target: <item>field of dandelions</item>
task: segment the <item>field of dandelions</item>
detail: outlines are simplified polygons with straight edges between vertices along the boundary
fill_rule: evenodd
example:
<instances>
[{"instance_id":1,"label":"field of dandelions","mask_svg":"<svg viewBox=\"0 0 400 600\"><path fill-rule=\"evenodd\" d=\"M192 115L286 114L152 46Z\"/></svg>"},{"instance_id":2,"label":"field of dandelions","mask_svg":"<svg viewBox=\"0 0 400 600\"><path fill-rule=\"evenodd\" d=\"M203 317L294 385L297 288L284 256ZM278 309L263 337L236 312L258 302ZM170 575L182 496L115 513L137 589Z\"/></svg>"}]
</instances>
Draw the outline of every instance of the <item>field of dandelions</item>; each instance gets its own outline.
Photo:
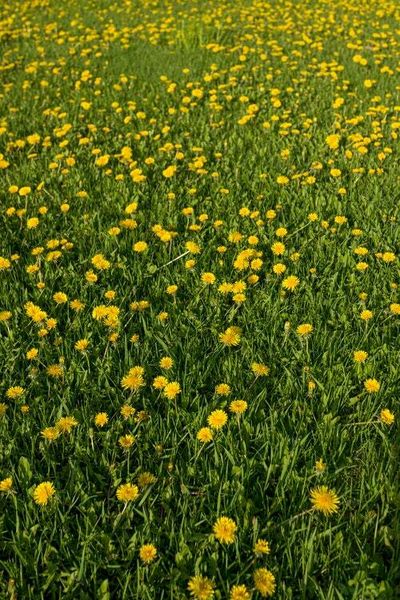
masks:
<instances>
[{"instance_id":1,"label":"field of dandelions","mask_svg":"<svg viewBox=\"0 0 400 600\"><path fill-rule=\"evenodd\" d=\"M69 0L16 0L0 6L0 600L331 600L399 599L400 595L400 503L398 402L400 381L399 176L400 97L400 4L394 0L286 0Z\"/></svg>"}]
</instances>

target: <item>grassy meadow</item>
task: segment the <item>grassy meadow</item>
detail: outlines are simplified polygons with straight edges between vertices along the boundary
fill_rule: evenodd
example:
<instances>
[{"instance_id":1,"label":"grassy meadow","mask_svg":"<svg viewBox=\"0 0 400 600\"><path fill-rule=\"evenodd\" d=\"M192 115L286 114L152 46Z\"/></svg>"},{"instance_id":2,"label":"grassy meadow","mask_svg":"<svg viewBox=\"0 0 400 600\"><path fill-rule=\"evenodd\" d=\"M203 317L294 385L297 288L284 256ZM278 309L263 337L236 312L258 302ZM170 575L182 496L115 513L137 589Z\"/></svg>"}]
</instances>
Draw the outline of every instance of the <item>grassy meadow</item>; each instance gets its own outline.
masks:
<instances>
[{"instance_id":1,"label":"grassy meadow","mask_svg":"<svg viewBox=\"0 0 400 600\"><path fill-rule=\"evenodd\" d=\"M399 267L400 4L394 0L284 0L68 0L8 0L0 9L0 600L357 600L400 599L399 361L400 308Z\"/></svg>"}]
</instances>

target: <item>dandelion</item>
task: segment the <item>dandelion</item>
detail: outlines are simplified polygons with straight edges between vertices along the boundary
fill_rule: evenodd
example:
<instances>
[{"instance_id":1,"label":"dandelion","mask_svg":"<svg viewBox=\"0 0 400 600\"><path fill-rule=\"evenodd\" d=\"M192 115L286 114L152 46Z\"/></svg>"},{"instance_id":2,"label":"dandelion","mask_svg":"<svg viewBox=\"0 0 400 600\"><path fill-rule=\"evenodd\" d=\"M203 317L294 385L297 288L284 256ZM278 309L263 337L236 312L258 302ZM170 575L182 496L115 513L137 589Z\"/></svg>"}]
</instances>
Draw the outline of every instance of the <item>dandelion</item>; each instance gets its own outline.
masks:
<instances>
[{"instance_id":1,"label":"dandelion","mask_svg":"<svg viewBox=\"0 0 400 600\"><path fill-rule=\"evenodd\" d=\"M323 460L322 458L321 458L317 460L315 464L315 469L317 473L321 473L325 471L326 469L326 465Z\"/></svg>"},{"instance_id":2,"label":"dandelion","mask_svg":"<svg viewBox=\"0 0 400 600\"><path fill-rule=\"evenodd\" d=\"M120 436L118 442L121 447L122 448L126 450L127 449L131 448L135 441L135 437L131 434L125 434L127 435Z\"/></svg>"},{"instance_id":3,"label":"dandelion","mask_svg":"<svg viewBox=\"0 0 400 600\"><path fill-rule=\"evenodd\" d=\"M58 420L56 424L56 426L57 430L61 433L70 433L73 427L76 427L78 424L78 422L74 417L70 416L66 416L68 417L63 417Z\"/></svg>"},{"instance_id":4,"label":"dandelion","mask_svg":"<svg viewBox=\"0 0 400 600\"><path fill-rule=\"evenodd\" d=\"M360 314L360 316L361 320L366 321L367 321L373 318L373 312L369 310L365 309Z\"/></svg>"},{"instance_id":5,"label":"dandelion","mask_svg":"<svg viewBox=\"0 0 400 600\"><path fill-rule=\"evenodd\" d=\"M297 286L298 286L300 281L299 280L297 276L292 275L285 278L282 282L282 287L286 290L290 291L294 291Z\"/></svg>"},{"instance_id":6,"label":"dandelion","mask_svg":"<svg viewBox=\"0 0 400 600\"><path fill-rule=\"evenodd\" d=\"M54 485L50 482L46 481L39 484L35 489L33 493L33 496L35 503L41 506L46 506L55 494L55 490Z\"/></svg>"},{"instance_id":7,"label":"dandelion","mask_svg":"<svg viewBox=\"0 0 400 600\"><path fill-rule=\"evenodd\" d=\"M139 490L138 486L130 483L125 483L127 484L122 484L118 487L116 492L116 496L119 501L127 503L136 500L139 496Z\"/></svg>"},{"instance_id":8,"label":"dandelion","mask_svg":"<svg viewBox=\"0 0 400 600\"><path fill-rule=\"evenodd\" d=\"M255 544L253 549L253 553L258 557L269 554L270 552L270 546L267 540L262 539L258 539Z\"/></svg>"},{"instance_id":9,"label":"dandelion","mask_svg":"<svg viewBox=\"0 0 400 600\"><path fill-rule=\"evenodd\" d=\"M127 375L123 377L121 381L121 385L123 389L128 390L132 392L135 392L145 385L144 378L143 379L144 372L144 368L140 366L135 366L130 369Z\"/></svg>"},{"instance_id":10,"label":"dandelion","mask_svg":"<svg viewBox=\"0 0 400 600\"><path fill-rule=\"evenodd\" d=\"M11 476L0 481L0 492L7 493L11 491L13 486L13 480Z\"/></svg>"},{"instance_id":11,"label":"dandelion","mask_svg":"<svg viewBox=\"0 0 400 600\"><path fill-rule=\"evenodd\" d=\"M67 302L68 300L68 298L66 294L62 292L58 292L53 295L53 300L58 304L62 304Z\"/></svg>"},{"instance_id":12,"label":"dandelion","mask_svg":"<svg viewBox=\"0 0 400 600\"><path fill-rule=\"evenodd\" d=\"M100 412L95 415L94 421L96 426L101 428L105 426L108 422L109 419L107 413L103 412Z\"/></svg>"},{"instance_id":13,"label":"dandelion","mask_svg":"<svg viewBox=\"0 0 400 600\"><path fill-rule=\"evenodd\" d=\"M396 303L391 303L389 309L390 307L390 312L395 315L400 315L400 304Z\"/></svg>"},{"instance_id":14,"label":"dandelion","mask_svg":"<svg viewBox=\"0 0 400 600\"><path fill-rule=\"evenodd\" d=\"M327 145L330 149L334 150L338 149L340 142L340 135L335 134L331 134L326 137L325 141Z\"/></svg>"},{"instance_id":15,"label":"dandelion","mask_svg":"<svg viewBox=\"0 0 400 600\"><path fill-rule=\"evenodd\" d=\"M197 440L201 442L202 443L208 443L212 441L213 439L213 433L211 429L207 427L203 427L198 431L197 436Z\"/></svg>"},{"instance_id":16,"label":"dandelion","mask_svg":"<svg viewBox=\"0 0 400 600\"><path fill-rule=\"evenodd\" d=\"M270 368L266 365L262 363L257 363L255 362L251 364L251 369L253 373L256 377L261 377L266 376L270 373Z\"/></svg>"},{"instance_id":17,"label":"dandelion","mask_svg":"<svg viewBox=\"0 0 400 600\"><path fill-rule=\"evenodd\" d=\"M242 414L247 410L248 406L247 402L239 399L240 400L235 400L231 402L229 406L229 410L233 413L238 415Z\"/></svg>"},{"instance_id":18,"label":"dandelion","mask_svg":"<svg viewBox=\"0 0 400 600\"><path fill-rule=\"evenodd\" d=\"M325 486L320 486L312 490L310 494L311 502L314 510L320 512L328 516L337 512L338 511L340 502L339 498L334 491Z\"/></svg>"},{"instance_id":19,"label":"dandelion","mask_svg":"<svg viewBox=\"0 0 400 600\"><path fill-rule=\"evenodd\" d=\"M213 527L213 533L216 539L220 542L224 544L232 544L235 540L235 535L237 528L237 526L234 520L228 517L223 516L218 518Z\"/></svg>"},{"instance_id":20,"label":"dandelion","mask_svg":"<svg viewBox=\"0 0 400 600\"><path fill-rule=\"evenodd\" d=\"M21 397L24 394L25 390L23 387L19 386L13 386L15 387L10 387L6 392L6 397L10 399L17 399Z\"/></svg>"},{"instance_id":21,"label":"dandelion","mask_svg":"<svg viewBox=\"0 0 400 600\"><path fill-rule=\"evenodd\" d=\"M248 590L245 585L235 585L231 588L230 593L229 600L250 600L251 596L249 591Z\"/></svg>"},{"instance_id":22,"label":"dandelion","mask_svg":"<svg viewBox=\"0 0 400 600\"><path fill-rule=\"evenodd\" d=\"M380 421L386 425L391 425L393 424L395 420L395 416L390 410L386 408L387 409L382 409L379 416Z\"/></svg>"},{"instance_id":23,"label":"dandelion","mask_svg":"<svg viewBox=\"0 0 400 600\"><path fill-rule=\"evenodd\" d=\"M368 353L365 351L360 350L358 351L354 351L353 355L353 359L355 363L361 363L365 362L368 357Z\"/></svg>"},{"instance_id":24,"label":"dandelion","mask_svg":"<svg viewBox=\"0 0 400 600\"><path fill-rule=\"evenodd\" d=\"M298 326L296 330L297 334L302 337L308 336L313 331L313 327L311 324L307 323L303 323Z\"/></svg>"},{"instance_id":25,"label":"dandelion","mask_svg":"<svg viewBox=\"0 0 400 600\"><path fill-rule=\"evenodd\" d=\"M167 370L171 369L173 365L173 359L170 357L166 356L161 358L159 363L160 367L161 368Z\"/></svg>"},{"instance_id":26,"label":"dandelion","mask_svg":"<svg viewBox=\"0 0 400 600\"><path fill-rule=\"evenodd\" d=\"M89 345L89 341L86 339L81 339L77 341L74 346L75 349L81 352L85 352Z\"/></svg>"},{"instance_id":27,"label":"dandelion","mask_svg":"<svg viewBox=\"0 0 400 600\"><path fill-rule=\"evenodd\" d=\"M228 418L228 416L225 411L221 410L214 410L209 416L207 420L208 423L210 427L216 430L218 430L222 428L227 422Z\"/></svg>"},{"instance_id":28,"label":"dandelion","mask_svg":"<svg viewBox=\"0 0 400 600\"><path fill-rule=\"evenodd\" d=\"M191 596L196 600L211 600L214 595L214 583L208 578L200 575L196 575L190 579L187 586Z\"/></svg>"},{"instance_id":29,"label":"dandelion","mask_svg":"<svg viewBox=\"0 0 400 600\"><path fill-rule=\"evenodd\" d=\"M163 389L163 394L167 399L171 400L175 399L177 395L181 393L181 387L179 383L175 381L166 384Z\"/></svg>"},{"instance_id":30,"label":"dandelion","mask_svg":"<svg viewBox=\"0 0 400 600\"><path fill-rule=\"evenodd\" d=\"M156 558L157 556L157 548L152 544L144 544L146 545L142 545L139 551L139 556L143 563L148 564L152 563Z\"/></svg>"},{"instance_id":31,"label":"dandelion","mask_svg":"<svg viewBox=\"0 0 400 600\"><path fill-rule=\"evenodd\" d=\"M120 412L121 416L126 420L133 416L135 414L136 410L135 408L127 404L125 404L121 407Z\"/></svg>"},{"instance_id":32,"label":"dandelion","mask_svg":"<svg viewBox=\"0 0 400 600\"><path fill-rule=\"evenodd\" d=\"M57 439L60 435L60 430L56 427L47 427L41 431L41 436L47 441L51 442Z\"/></svg>"},{"instance_id":33,"label":"dandelion","mask_svg":"<svg viewBox=\"0 0 400 600\"><path fill-rule=\"evenodd\" d=\"M364 382L364 386L365 390L369 393L375 393L379 392L380 388L380 384L376 379L370 378Z\"/></svg>"},{"instance_id":34,"label":"dandelion","mask_svg":"<svg viewBox=\"0 0 400 600\"><path fill-rule=\"evenodd\" d=\"M148 472L142 472L138 477L138 484L140 488L144 488L156 482L158 480L157 479L152 473Z\"/></svg>"},{"instance_id":35,"label":"dandelion","mask_svg":"<svg viewBox=\"0 0 400 600\"><path fill-rule=\"evenodd\" d=\"M220 384L218 384L215 388L215 393L220 396L228 396L231 392L231 388L228 384L222 383Z\"/></svg>"},{"instance_id":36,"label":"dandelion","mask_svg":"<svg viewBox=\"0 0 400 600\"><path fill-rule=\"evenodd\" d=\"M229 347L234 346L239 346L241 339L241 328L232 326L227 328L224 332L219 335L219 339L222 344Z\"/></svg>"},{"instance_id":37,"label":"dandelion","mask_svg":"<svg viewBox=\"0 0 400 600\"><path fill-rule=\"evenodd\" d=\"M275 578L272 572L265 568L258 568L253 574L254 583L256 590L260 593L262 597L268 597L273 595L275 591L276 587Z\"/></svg>"},{"instance_id":38,"label":"dandelion","mask_svg":"<svg viewBox=\"0 0 400 600\"><path fill-rule=\"evenodd\" d=\"M216 279L215 275L214 274L209 272L206 272L201 275L201 280L204 284L208 285L212 285L215 283Z\"/></svg>"}]
</instances>

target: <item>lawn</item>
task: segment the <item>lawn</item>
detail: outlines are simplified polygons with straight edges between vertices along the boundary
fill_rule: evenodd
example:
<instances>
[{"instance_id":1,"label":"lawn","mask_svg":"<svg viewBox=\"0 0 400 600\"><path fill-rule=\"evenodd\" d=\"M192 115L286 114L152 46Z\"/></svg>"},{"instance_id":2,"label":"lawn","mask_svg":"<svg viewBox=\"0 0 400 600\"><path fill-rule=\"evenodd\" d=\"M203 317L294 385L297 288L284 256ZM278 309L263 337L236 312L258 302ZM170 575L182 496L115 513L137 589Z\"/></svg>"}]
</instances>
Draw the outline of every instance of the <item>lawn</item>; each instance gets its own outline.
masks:
<instances>
[{"instance_id":1,"label":"lawn","mask_svg":"<svg viewBox=\"0 0 400 600\"><path fill-rule=\"evenodd\" d=\"M13 0L0 6L0 600L314 600L397 600L400 596L400 505L398 400L400 379L399 160L400 104L400 4L392 0L285 0L69 0Z\"/></svg>"}]
</instances>

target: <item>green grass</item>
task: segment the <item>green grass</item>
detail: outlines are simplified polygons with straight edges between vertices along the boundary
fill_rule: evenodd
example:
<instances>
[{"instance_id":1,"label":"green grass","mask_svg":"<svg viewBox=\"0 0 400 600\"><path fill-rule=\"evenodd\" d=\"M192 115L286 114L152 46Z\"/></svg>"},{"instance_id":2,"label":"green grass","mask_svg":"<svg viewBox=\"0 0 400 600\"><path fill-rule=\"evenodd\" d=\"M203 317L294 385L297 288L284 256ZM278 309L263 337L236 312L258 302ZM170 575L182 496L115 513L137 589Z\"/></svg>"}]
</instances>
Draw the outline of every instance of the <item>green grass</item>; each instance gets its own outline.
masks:
<instances>
[{"instance_id":1,"label":"green grass","mask_svg":"<svg viewBox=\"0 0 400 600\"><path fill-rule=\"evenodd\" d=\"M89 2L24 1L2 5L0 24L0 152L3 156L0 184L0 255L11 262L0 270L0 599L179 600L190 597L188 582L197 574L212 580L215 600L245 600L265 597L254 585L255 569L267 568L276 578L274 597L284 600L350 600L395 599L400 596L399 449L398 407L400 318L393 306L399 303L398 138L400 104L398 64L400 11L395 2L338 2L193 1ZM324 484L341 499L337 513L328 516L311 509L310 491ZM216 409L226 410L228 421L205 445L195 437ZM213 535L213 525L220 516L229 516L238 525L234 543L223 545ZM142 473L152 473L154 482L140 488L139 499L125 504L115 497L119 484L139 484ZM123 389L121 379L136 365L143 366L145 385L135 394ZM75 417L77 425L51 442L41 433L65 416ZM180 384L181 392L170 401L151 384L160 374ZM93 317L92 310L100 305L118 306L119 320L111 327ZM55 495L43 508L34 502L35 488L45 480L54 484ZM34 323L26 314L26 302L32 302L58 323ZM240 344L226 348L218 337L230 326L241 327ZM259 253L260 268L245 262L243 270L234 265L239 253L249 249ZM242 302L218 288L223 282L247 284ZM138 555L144 543L157 547L157 559L146 566ZM257 558L252 549L259 538L269 541L271 553ZM239 417L228 408L235 399L245 399L249 408ZM128 451L120 447L118 438L131 432L136 441ZM295 274L300 282L293 292L283 290L282 281ZM102 253L110 267L100 271L90 261ZM154 225L177 235L164 242L154 233ZM368 393L363 386L368 378L380 382L378 393ZM268 365L268 376L254 376L252 363ZM369 353L366 362L356 365L352 354L359 349ZM285 254L276 257L270 247L278 240L285 243ZM384 408L394 413L394 424L385 424L379 416ZM328 148L326 136L340 134L339 149ZM63 364L62 377L50 377L47 366ZM295 331L304 322L314 327L307 339ZM103 428L95 425L95 416L106 411L109 421ZM126 421L119 411L127 403L137 411ZM25 388L21 397L10 398L7 391L16 385ZM188 241L199 244L200 254L185 254ZM132 311L131 302L149 300L146 310ZM214 393L220 383L230 384L230 396ZM130 173L138 167L147 179L136 183ZM233 585L245 585L249 595L233 595ZM168 372L158 364L167 355L174 361ZM149 244L144 254L132 250L138 240ZM110 155L107 166L95 166L96 156ZM203 272L217 277L213 286L202 283ZM58 305L52 295L64 292L69 301ZM74 347L81 338L90 342L84 353ZM178 167L171 179L162 174L170 164ZM137 222L133 230L120 224L130 216ZM119 154L128 145L132 158L124 162ZM69 304L76 298L85 305L79 313ZM49 251L60 250L58 261L47 261ZM371 321L359 317L365 308L374 312ZM287 266L284 275L273 272L277 262ZM56 131L68 122L70 130L60 138ZM124 208L137 201L137 210L129 216ZM37 347L38 357L30 361L25 353ZM87 282L87 271L96 271L97 282ZM327 468L319 473L314 465L322 458ZM38 226L28 229L28 218L39 218ZM165 292L170 285L179 286L175 297ZM254 118L241 121L254 104ZM212 595L191 595L196 600L209 600ZM282 226L288 231L282 239L275 232Z\"/></svg>"}]
</instances>

